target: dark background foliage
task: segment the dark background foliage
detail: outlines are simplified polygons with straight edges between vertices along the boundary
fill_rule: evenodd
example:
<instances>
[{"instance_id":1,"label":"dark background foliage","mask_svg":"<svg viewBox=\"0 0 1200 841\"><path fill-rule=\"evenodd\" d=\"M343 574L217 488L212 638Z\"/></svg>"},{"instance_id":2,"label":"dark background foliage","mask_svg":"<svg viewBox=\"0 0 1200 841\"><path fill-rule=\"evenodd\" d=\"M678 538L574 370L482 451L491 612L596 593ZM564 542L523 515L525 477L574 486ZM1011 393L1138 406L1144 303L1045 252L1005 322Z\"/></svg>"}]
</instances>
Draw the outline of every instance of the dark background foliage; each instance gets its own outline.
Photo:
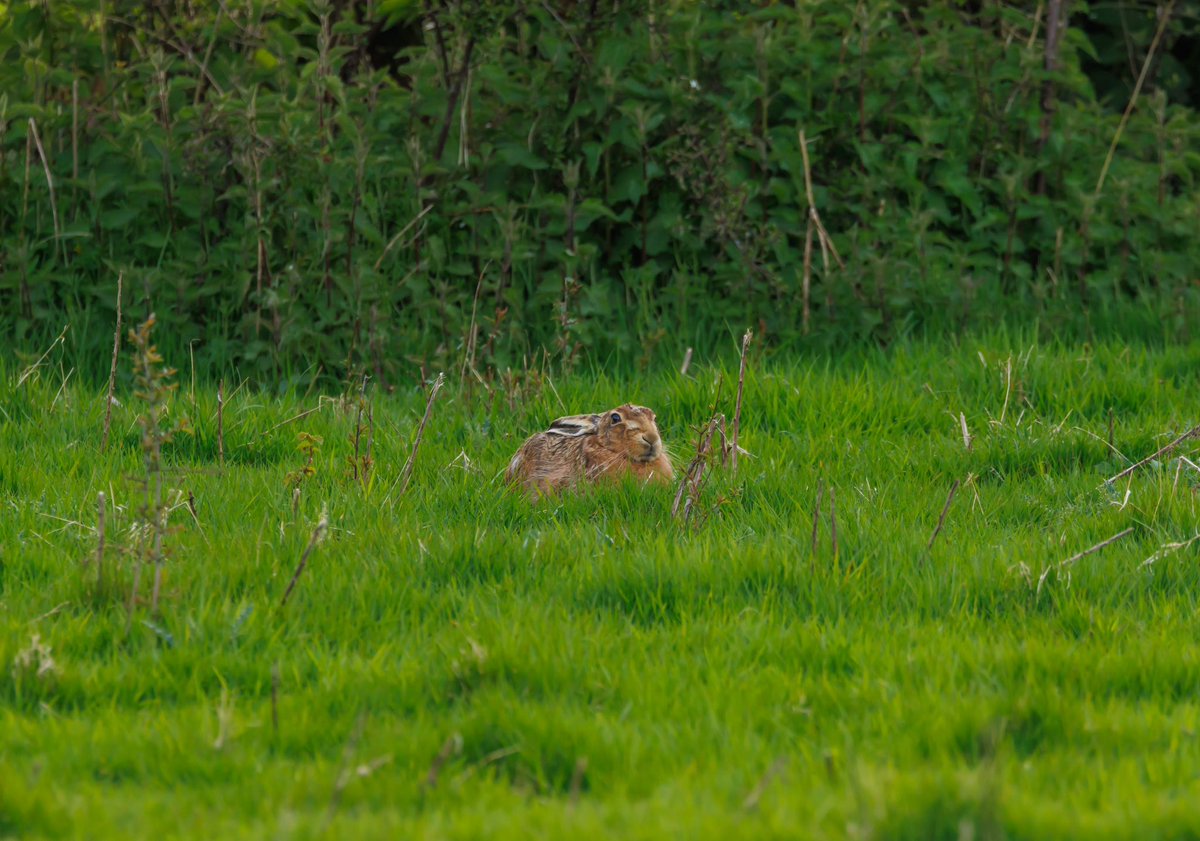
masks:
<instances>
[{"instance_id":1,"label":"dark background foliage","mask_svg":"<svg viewBox=\"0 0 1200 841\"><path fill-rule=\"evenodd\" d=\"M485 379L541 357L567 368L585 358L641 365L677 356L689 344L715 352L749 325L769 347L828 346L1029 320L1058 335L1117 331L1161 340L1184 336L1200 305L1197 175L1200 171L1200 2L1078 2L695 2L691 0L380 0L369 2L59 0L0 4L0 330L6 346L30 349L70 324L71 345L86 374L106 370L119 275L128 319L156 311L164 350L192 348L198 366L235 365L247 374L279 376L369 370L385 385L468 360ZM814 200L832 247L812 238L809 292L804 281L809 218L799 132L807 136ZM1105 159L1142 67L1146 77L1103 182ZM1062 15L1059 43L1046 43L1047 20Z\"/></svg>"}]
</instances>

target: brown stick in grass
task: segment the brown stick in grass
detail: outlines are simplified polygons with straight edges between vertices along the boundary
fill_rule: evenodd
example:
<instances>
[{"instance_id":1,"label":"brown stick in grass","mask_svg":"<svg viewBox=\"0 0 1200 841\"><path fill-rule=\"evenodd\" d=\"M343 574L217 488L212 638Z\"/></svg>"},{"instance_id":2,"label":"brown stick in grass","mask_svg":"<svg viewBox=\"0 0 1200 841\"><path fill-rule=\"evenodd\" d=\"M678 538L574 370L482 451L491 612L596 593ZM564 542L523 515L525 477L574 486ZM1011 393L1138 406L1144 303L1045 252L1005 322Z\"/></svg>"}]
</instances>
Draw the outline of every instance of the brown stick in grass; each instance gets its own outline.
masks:
<instances>
[{"instance_id":1,"label":"brown stick in grass","mask_svg":"<svg viewBox=\"0 0 1200 841\"><path fill-rule=\"evenodd\" d=\"M733 422L731 441L732 445L731 454L731 472L735 477L737 472L739 449L738 444L743 395L747 351L752 337L752 331L748 329L742 338L738 385Z\"/></svg>"},{"instance_id":2,"label":"brown stick in grass","mask_svg":"<svg viewBox=\"0 0 1200 841\"><path fill-rule=\"evenodd\" d=\"M569 789L570 795L570 805L573 807L577 805L580 798L583 783L588 765L588 759L584 756L580 756L577 760L573 771Z\"/></svg>"},{"instance_id":3,"label":"brown stick in grass","mask_svg":"<svg viewBox=\"0 0 1200 841\"><path fill-rule=\"evenodd\" d=\"M1130 527L1089 548L1070 557L1056 565L1048 564L1039 577L1036 587L1036 594L1040 595L1043 585L1051 570L1056 568L1060 571L1068 569L1081 559L1100 550L1132 533L1134 528Z\"/></svg>"},{"instance_id":4,"label":"brown stick in grass","mask_svg":"<svg viewBox=\"0 0 1200 841\"><path fill-rule=\"evenodd\" d=\"M700 431L696 446L696 454L681 477L673 503L671 512L673 519L679 515L680 505L686 495L683 511L685 524L689 521L691 512L699 496L706 463L712 448L713 439L722 425L724 417L718 414L713 416Z\"/></svg>"},{"instance_id":5,"label":"brown stick in grass","mask_svg":"<svg viewBox=\"0 0 1200 841\"><path fill-rule=\"evenodd\" d=\"M441 770L451 757L461 746L461 736L457 733L447 738L431 765L424 782L424 788L431 790L436 786Z\"/></svg>"},{"instance_id":6,"label":"brown stick in grass","mask_svg":"<svg viewBox=\"0 0 1200 841\"><path fill-rule=\"evenodd\" d=\"M116 324L107 395L105 417L102 441L101 452L106 451L110 433L111 421L111 414L121 337L123 271L118 276L118 285L116 303Z\"/></svg>"},{"instance_id":7,"label":"brown stick in grass","mask_svg":"<svg viewBox=\"0 0 1200 841\"><path fill-rule=\"evenodd\" d=\"M278 740L279 730L278 701L278 696L281 680L280 668L278 662L272 665L271 680L271 712L273 735Z\"/></svg>"},{"instance_id":8,"label":"brown stick in grass","mask_svg":"<svg viewBox=\"0 0 1200 841\"><path fill-rule=\"evenodd\" d=\"M819 478L818 482L816 500L814 507L813 514L812 534L811 543L811 554L815 555L817 550L818 538L819 514L824 491L823 479Z\"/></svg>"},{"instance_id":9,"label":"brown stick in grass","mask_svg":"<svg viewBox=\"0 0 1200 841\"><path fill-rule=\"evenodd\" d=\"M1129 527L1107 539L1063 561L1059 564L1060 568L1068 568L1084 557L1100 550L1132 533L1135 528Z\"/></svg>"},{"instance_id":10,"label":"brown stick in grass","mask_svg":"<svg viewBox=\"0 0 1200 841\"><path fill-rule=\"evenodd\" d=\"M936 526L927 545L927 549L931 549L942 529L945 520L960 482L957 478L952 484L940 516Z\"/></svg>"},{"instance_id":11,"label":"brown stick in grass","mask_svg":"<svg viewBox=\"0 0 1200 841\"><path fill-rule=\"evenodd\" d=\"M837 536L835 489L832 485L829 487L830 507L831 535L832 549L835 563L838 560L839 552Z\"/></svg>"},{"instance_id":12,"label":"brown stick in grass","mask_svg":"<svg viewBox=\"0 0 1200 841\"><path fill-rule=\"evenodd\" d=\"M1195 436L1200 435L1200 425L1193 427L1151 455L1132 465L1106 481L1104 484L1111 484L1121 479L1154 460L1166 454L1188 439Z\"/></svg>"},{"instance_id":13,"label":"brown stick in grass","mask_svg":"<svg viewBox=\"0 0 1200 841\"><path fill-rule=\"evenodd\" d=\"M99 492L98 497L97 543L96 564L97 569L96 588L98 593L103 589L103 559L105 547L105 530L106 498L104 492Z\"/></svg>"},{"instance_id":14,"label":"brown stick in grass","mask_svg":"<svg viewBox=\"0 0 1200 841\"><path fill-rule=\"evenodd\" d=\"M219 380L217 396L217 432L218 458L220 467L224 467L225 456L223 426L224 400L224 383L223 378Z\"/></svg>"},{"instance_id":15,"label":"brown stick in grass","mask_svg":"<svg viewBox=\"0 0 1200 841\"><path fill-rule=\"evenodd\" d=\"M299 579L306 567L310 556L314 548L323 536L328 527L328 515L323 512L321 517L317 524L303 553L296 569L280 602L281 609L285 606Z\"/></svg>"},{"instance_id":16,"label":"brown stick in grass","mask_svg":"<svg viewBox=\"0 0 1200 841\"><path fill-rule=\"evenodd\" d=\"M403 496L409 484L417 455L422 439L425 428L430 418L434 402L444 383L444 373L439 373L430 391L424 414L418 428L408 459L398 480L400 487L397 496ZM385 504L391 496L391 488L384 500Z\"/></svg>"},{"instance_id":17,"label":"brown stick in grass","mask_svg":"<svg viewBox=\"0 0 1200 841\"><path fill-rule=\"evenodd\" d=\"M754 788L747 796L743 802L742 807L745 811L752 811L756 810L763 795L773 780L781 774L787 765L787 757L781 756L776 759L759 780Z\"/></svg>"}]
</instances>

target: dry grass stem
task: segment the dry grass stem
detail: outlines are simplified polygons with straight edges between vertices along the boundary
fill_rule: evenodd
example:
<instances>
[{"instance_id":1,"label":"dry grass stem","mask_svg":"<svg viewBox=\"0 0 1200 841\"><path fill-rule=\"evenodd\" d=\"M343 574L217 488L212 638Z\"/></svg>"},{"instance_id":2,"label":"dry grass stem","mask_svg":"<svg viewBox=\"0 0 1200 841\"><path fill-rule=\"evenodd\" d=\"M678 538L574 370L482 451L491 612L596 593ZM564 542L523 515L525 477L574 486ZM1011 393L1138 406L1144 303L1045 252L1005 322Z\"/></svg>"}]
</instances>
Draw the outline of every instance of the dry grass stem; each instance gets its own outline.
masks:
<instances>
[{"instance_id":1,"label":"dry grass stem","mask_svg":"<svg viewBox=\"0 0 1200 841\"><path fill-rule=\"evenodd\" d=\"M278 697L281 680L281 674L278 662L272 665L271 680L271 708L272 730L274 738L278 740L279 730Z\"/></svg>"},{"instance_id":2,"label":"dry grass stem","mask_svg":"<svg viewBox=\"0 0 1200 841\"><path fill-rule=\"evenodd\" d=\"M927 549L931 549L938 536L942 530L945 520L952 503L954 497L960 485L960 481L955 479L950 489L945 503L936 526L927 545Z\"/></svg>"},{"instance_id":3,"label":"dry grass stem","mask_svg":"<svg viewBox=\"0 0 1200 841\"><path fill-rule=\"evenodd\" d=\"M364 709L358 716L354 727L343 749L342 763L332 791L325 819L326 828L333 819L340 804L345 789L353 777L353 759L365 730L367 718L367 713Z\"/></svg>"},{"instance_id":4,"label":"dry grass stem","mask_svg":"<svg viewBox=\"0 0 1200 841\"><path fill-rule=\"evenodd\" d=\"M462 737L456 733L446 739L432 763L423 783L425 790L432 790L436 785L442 769L454 754L461 750L462 744Z\"/></svg>"},{"instance_id":5,"label":"dry grass stem","mask_svg":"<svg viewBox=\"0 0 1200 841\"><path fill-rule=\"evenodd\" d=\"M811 549L811 554L815 555L817 550L819 521L819 514L824 492L824 486L823 479L819 477L818 482L816 499L813 511L812 526Z\"/></svg>"},{"instance_id":6,"label":"dry grass stem","mask_svg":"<svg viewBox=\"0 0 1200 841\"><path fill-rule=\"evenodd\" d=\"M1044 569L1037 582L1036 593L1039 595L1051 570L1056 569L1059 574L1070 569L1079 560L1091 554L1095 553L1129 535L1134 531L1134 527L1128 527L1122 531L1098 543L1091 547L1068 558L1055 565L1049 565Z\"/></svg>"},{"instance_id":7,"label":"dry grass stem","mask_svg":"<svg viewBox=\"0 0 1200 841\"><path fill-rule=\"evenodd\" d=\"M388 242L374 266L374 270L379 270L380 266L387 255L400 239L427 214L433 209L434 205L430 204L425 207Z\"/></svg>"},{"instance_id":8,"label":"dry grass stem","mask_svg":"<svg viewBox=\"0 0 1200 841\"><path fill-rule=\"evenodd\" d=\"M587 757L580 756L577 760L573 770L569 791L570 805L573 807L577 805L581 795L583 783L588 765L588 761Z\"/></svg>"},{"instance_id":9,"label":"dry grass stem","mask_svg":"<svg viewBox=\"0 0 1200 841\"><path fill-rule=\"evenodd\" d=\"M65 247L63 243L61 225L57 207L56 192L47 157L34 119L30 117L28 122L43 168L48 187L56 245L56 250L65 255Z\"/></svg>"},{"instance_id":10,"label":"dry grass stem","mask_svg":"<svg viewBox=\"0 0 1200 841\"><path fill-rule=\"evenodd\" d=\"M748 329L743 337L741 345L739 375L732 429L731 468L732 474L736 476L739 452L738 444L743 396L747 352L752 336L752 331Z\"/></svg>"},{"instance_id":11,"label":"dry grass stem","mask_svg":"<svg viewBox=\"0 0 1200 841\"><path fill-rule=\"evenodd\" d=\"M418 427L411 451L403 469L401 476L397 480L400 486L396 497L403 496L407 489L426 426L431 416L433 405L438 393L444 385L444 373L439 373L430 391L424 414ZM391 496L390 490L384 501L386 503ZM394 488L396 483L392 483Z\"/></svg>"},{"instance_id":12,"label":"dry grass stem","mask_svg":"<svg viewBox=\"0 0 1200 841\"><path fill-rule=\"evenodd\" d=\"M763 795L769 786L784 770L787 764L787 757L781 756L776 759L759 780L754 788L747 796L743 802L742 807L745 811L754 811L758 806Z\"/></svg>"},{"instance_id":13,"label":"dry grass stem","mask_svg":"<svg viewBox=\"0 0 1200 841\"><path fill-rule=\"evenodd\" d=\"M1200 434L1200 425L1193 427L1151 455L1132 465L1106 481L1104 484L1111 484L1129 475L1138 469L1168 453L1185 441Z\"/></svg>"},{"instance_id":14,"label":"dry grass stem","mask_svg":"<svg viewBox=\"0 0 1200 841\"><path fill-rule=\"evenodd\" d=\"M70 326L66 324L58 336L41 356L32 365L28 366L23 370L16 383L16 387L19 388L39 371L42 364L54 349L65 341L65 336Z\"/></svg>"},{"instance_id":15,"label":"dry grass stem","mask_svg":"<svg viewBox=\"0 0 1200 841\"><path fill-rule=\"evenodd\" d=\"M829 489L830 507L831 539L834 562L836 563L839 558L839 549L837 536L835 488L831 485Z\"/></svg>"},{"instance_id":16,"label":"dry grass stem","mask_svg":"<svg viewBox=\"0 0 1200 841\"><path fill-rule=\"evenodd\" d=\"M683 506L683 518L686 525L690 521L704 483L703 479L708 458L711 452L714 438L719 432L724 439L724 417L718 413L712 417L699 433L696 446L696 453L681 477L671 510L672 518L679 517L681 502Z\"/></svg>"},{"instance_id":17,"label":"dry grass stem","mask_svg":"<svg viewBox=\"0 0 1200 841\"><path fill-rule=\"evenodd\" d=\"M266 431L263 435L267 435L285 426L302 419L322 409L327 404L323 402L317 406L302 412L277 424Z\"/></svg>"},{"instance_id":18,"label":"dry grass stem","mask_svg":"<svg viewBox=\"0 0 1200 841\"><path fill-rule=\"evenodd\" d=\"M1168 0L1166 7L1159 14L1158 26L1143 63L1132 93L1116 130L1105 159L1094 192L1094 197L1099 198L1116 151L1125 128L1138 100L1143 85L1165 30L1172 16L1176 0Z\"/></svg>"},{"instance_id":19,"label":"dry grass stem","mask_svg":"<svg viewBox=\"0 0 1200 841\"><path fill-rule=\"evenodd\" d=\"M693 347L687 347L681 366L680 371L680 376L686 376L692 360L693 352Z\"/></svg>"},{"instance_id":20,"label":"dry grass stem","mask_svg":"<svg viewBox=\"0 0 1200 841\"><path fill-rule=\"evenodd\" d=\"M218 383L217 398L217 433L218 455L219 464L223 469L225 458L223 421L224 411L224 382L222 378Z\"/></svg>"},{"instance_id":21,"label":"dry grass stem","mask_svg":"<svg viewBox=\"0 0 1200 841\"><path fill-rule=\"evenodd\" d=\"M319 520L302 555L297 567L280 602L281 609L286 605L299 579L306 567L313 550L323 537L329 527L328 514L323 511Z\"/></svg>"},{"instance_id":22,"label":"dry grass stem","mask_svg":"<svg viewBox=\"0 0 1200 841\"><path fill-rule=\"evenodd\" d=\"M96 581L97 593L101 592L103 587L103 559L105 547L106 496L102 491L98 495L97 538L96 565L97 570Z\"/></svg>"}]
</instances>

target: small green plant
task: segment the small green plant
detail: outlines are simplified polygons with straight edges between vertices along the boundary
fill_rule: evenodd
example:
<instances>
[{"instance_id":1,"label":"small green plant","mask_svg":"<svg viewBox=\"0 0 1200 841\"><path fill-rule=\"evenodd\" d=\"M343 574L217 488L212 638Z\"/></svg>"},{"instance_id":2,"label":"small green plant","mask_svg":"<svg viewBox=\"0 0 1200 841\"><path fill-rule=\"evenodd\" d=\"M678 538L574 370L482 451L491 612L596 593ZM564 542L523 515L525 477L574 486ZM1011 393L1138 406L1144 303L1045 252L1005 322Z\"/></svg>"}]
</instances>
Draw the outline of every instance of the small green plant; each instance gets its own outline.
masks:
<instances>
[{"instance_id":1,"label":"small green plant","mask_svg":"<svg viewBox=\"0 0 1200 841\"><path fill-rule=\"evenodd\" d=\"M157 614L161 589L163 566L166 554L164 540L169 530L168 521L169 509L165 502L163 471L163 447L171 441L177 432L191 432L186 417L173 422L169 418L169 401L178 384L173 381L177 370L166 365L152 338L156 317L152 312L147 320L128 333L133 348L136 386L135 397L143 407L138 419L142 457L143 473L139 480L143 496L137 519L131 531L131 540L126 549L133 557L134 571L128 606L127 630L131 625L138 595L142 568L149 563L154 569L150 608L152 614Z\"/></svg>"},{"instance_id":2,"label":"small green plant","mask_svg":"<svg viewBox=\"0 0 1200 841\"><path fill-rule=\"evenodd\" d=\"M324 441L321 437L305 432L299 432L297 436L297 449L304 454L306 461L301 467L288 473L284 480L285 487L294 492L299 490L304 482L316 475L316 469L314 465L315 456L320 450L320 444Z\"/></svg>"}]
</instances>

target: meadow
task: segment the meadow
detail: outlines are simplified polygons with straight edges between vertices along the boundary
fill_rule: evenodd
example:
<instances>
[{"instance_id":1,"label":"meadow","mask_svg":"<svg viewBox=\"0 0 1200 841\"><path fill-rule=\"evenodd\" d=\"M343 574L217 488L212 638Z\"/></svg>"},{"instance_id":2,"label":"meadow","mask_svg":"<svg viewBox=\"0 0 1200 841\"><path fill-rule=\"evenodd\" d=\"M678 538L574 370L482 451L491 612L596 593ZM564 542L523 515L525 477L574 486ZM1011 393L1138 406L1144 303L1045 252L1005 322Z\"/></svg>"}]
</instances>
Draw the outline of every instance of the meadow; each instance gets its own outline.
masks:
<instances>
[{"instance_id":1,"label":"meadow","mask_svg":"<svg viewBox=\"0 0 1200 841\"><path fill-rule=\"evenodd\" d=\"M680 469L714 407L731 416L737 369L697 356L687 377L676 371L515 375L492 391L453 370L433 406L407 489L398 482L427 402L424 389L334 396L319 389L258 390L228 374L222 398L223 460L217 443L217 378L182 368L168 414L192 427L164 446L164 498L170 509L160 606L128 602L145 472L136 398L123 359L110 443L103 452L104 386L78 381L55 351L34 368L8 360L0 371L0 832L14 837L423 837L1185 838L1200 835L1200 599L1197 441L1187 441L1115 482L1105 481L1200 423L1200 346L1051 343L1001 333L956 343L910 341L888 349L827 356L749 357L737 474L714 459L689 524L671 516L674 489L628 485L592 489L536 504L503 488L499 474L521 440L558 416L632 401L653 407ZM102 584L98 586L97 494L106 495Z\"/></svg>"}]
</instances>

